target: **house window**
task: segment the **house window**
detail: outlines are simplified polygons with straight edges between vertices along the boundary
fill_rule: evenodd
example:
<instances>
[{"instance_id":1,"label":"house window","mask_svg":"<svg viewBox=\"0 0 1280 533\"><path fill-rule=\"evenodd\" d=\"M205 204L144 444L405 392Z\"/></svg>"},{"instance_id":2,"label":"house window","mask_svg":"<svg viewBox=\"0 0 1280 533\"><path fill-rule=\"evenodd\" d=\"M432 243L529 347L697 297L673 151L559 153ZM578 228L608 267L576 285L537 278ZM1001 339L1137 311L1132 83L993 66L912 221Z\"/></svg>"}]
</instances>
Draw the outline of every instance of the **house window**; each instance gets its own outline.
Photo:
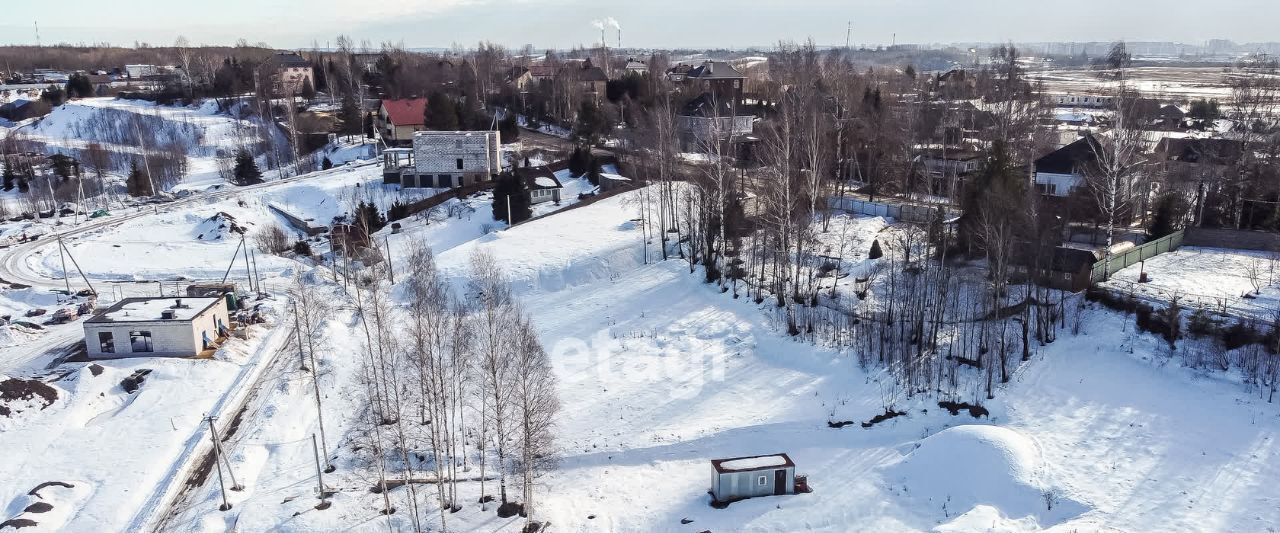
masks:
<instances>
[{"instance_id":1,"label":"house window","mask_svg":"<svg viewBox=\"0 0 1280 533\"><path fill-rule=\"evenodd\" d=\"M766 486L767 484L767 476L763 475L757 477L757 484L760 486Z\"/></svg>"},{"instance_id":2,"label":"house window","mask_svg":"<svg viewBox=\"0 0 1280 533\"><path fill-rule=\"evenodd\" d=\"M99 332L98 337L100 345L100 353L115 353L114 339L112 332Z\"/></svg>"},{"instance_id":3,"label":"house window","mask_svg":"<svg viewBox=\"0 0 1280 533\"><path fill-rule=\"evenodd\" d=\"M461 158L457 158L456 161L456 166L457 170L463 170L463 159Z\"/></svg>"},{"instance_id":4,"label":"house window","mask_svg":"<svg viewBox=\"0 0 1280 533\"><path fill-rule=\"evenodd\" d=\"M131 351L135 353L144 352L154 352L151 333L150 331L134 331L129 333L130 339Z\"/></svg>"}]
</instances>

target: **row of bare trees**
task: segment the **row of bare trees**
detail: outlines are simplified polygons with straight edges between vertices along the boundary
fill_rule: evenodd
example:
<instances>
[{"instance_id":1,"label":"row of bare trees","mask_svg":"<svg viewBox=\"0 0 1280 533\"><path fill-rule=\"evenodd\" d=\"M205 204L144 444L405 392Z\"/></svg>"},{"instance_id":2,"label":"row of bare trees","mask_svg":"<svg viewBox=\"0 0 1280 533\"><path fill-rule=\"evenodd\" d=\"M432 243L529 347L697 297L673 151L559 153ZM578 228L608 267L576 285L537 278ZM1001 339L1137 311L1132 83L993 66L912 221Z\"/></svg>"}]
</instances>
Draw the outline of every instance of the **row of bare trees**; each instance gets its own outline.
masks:
<instances>
[{"instance_id":1,"label":"row of bare trees","mask_svg":"<svg viewBox=\"0 0 1280 533\"><path fill-rule=\"evenodd\" d=\"M353 274L352 291L362 347L363 406L360 412L359 458L376 475L375 492L382 494L384 514L404 512L413 531L449 531L449 516L466 504L476 503L483 508L496 500L500 515L522 514L529 523L535 522L537 482L555 464L554 429L559 408L555 377L529 317L511 294L504 273L492 257L480 251L473 257L466 289L457 293L438 270L427 242L415 240L400 263L399 284L391 286L384 270L374 266ZM307 353L316 350L312 345L329 314L316 297L298 298L300 329L305 333ZM473 503L465 496L478 483L479 499ZM305 283L298 284L298 293L310 292Z\"/></svg>"}]
</instances>

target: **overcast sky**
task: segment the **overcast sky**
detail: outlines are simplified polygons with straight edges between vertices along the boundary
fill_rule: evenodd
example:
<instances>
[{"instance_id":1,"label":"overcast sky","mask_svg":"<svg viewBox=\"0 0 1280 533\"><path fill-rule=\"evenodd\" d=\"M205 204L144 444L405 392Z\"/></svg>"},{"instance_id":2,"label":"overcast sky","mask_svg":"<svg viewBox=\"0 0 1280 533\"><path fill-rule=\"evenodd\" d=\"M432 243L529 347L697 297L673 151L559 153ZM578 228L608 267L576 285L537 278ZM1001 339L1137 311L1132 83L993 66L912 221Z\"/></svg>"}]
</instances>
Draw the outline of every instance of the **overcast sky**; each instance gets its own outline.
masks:
<instances>
[{"instance_id":1,"label":"overcast sky","mask_svg":"<svg viewBox=\"0 0 1280 533\"><path fill-rule=\"evenodd\" d=\"M1280 40L1275 28L1280 16L1280 0L1075 0L1060 2L1029 0L633 0L626 2L579 0L315 0L304 2L280 0L59 0L55 3L7 0L0 23L0 43L34 44L34 23L38 21L42 43L170 44L181 34L195 44L231 44L240 38L281 48L323 47L341 32L372 43L400 42L409 47L446 47L456 43L471 46L484 39L515 47L530 43L539 49L598 44L600 34L591 21L615 18L622 29L622 44L629 47L726 47L769 46L781 40L813 39L820 44L844 44L847 21L853 22L852 43L888 44L896 32L897 43L1085 41L1177 41L1194 44L1218 37L1247 43ZM617 32L611 29L606 33L610 45L616 44Z\"/></svg>"}]
</instances>

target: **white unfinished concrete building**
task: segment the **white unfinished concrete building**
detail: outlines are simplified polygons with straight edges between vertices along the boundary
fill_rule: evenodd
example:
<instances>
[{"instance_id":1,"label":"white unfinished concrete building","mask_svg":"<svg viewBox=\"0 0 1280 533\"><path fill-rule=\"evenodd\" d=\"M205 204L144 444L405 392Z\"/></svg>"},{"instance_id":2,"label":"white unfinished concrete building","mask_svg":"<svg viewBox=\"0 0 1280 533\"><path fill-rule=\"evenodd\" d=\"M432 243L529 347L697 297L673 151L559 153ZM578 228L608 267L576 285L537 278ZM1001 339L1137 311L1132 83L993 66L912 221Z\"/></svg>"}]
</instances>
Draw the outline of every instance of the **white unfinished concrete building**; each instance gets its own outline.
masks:
<instances>
[{"instance_id":1,"label":"white unfinished concrete building","mask_svg":"<svg viewBox=\"0 0 1280 533\"><path fill-rule=\"evenodd\" d=\"M407 188L446 188L461 187L492 180L494 176L502 171L500 144L500 134L496 131L423 131L414 133L412 149L391 149L383 151L384 183L398 183Z\"/></svg>"},{"instance_id":2,"label":"white unfinished concrete building","mask_svg":"<svg viewBox=\"0 0 1280 533\"><path fill-rule=\"evenodd\" d=\"M230 333L231 327L227 301L225 297L162 298L129 298L122 300L83 323L88 357L92 359L103 359L133 357L193 357L212 350Z\"/></svg>"}]
</instances>

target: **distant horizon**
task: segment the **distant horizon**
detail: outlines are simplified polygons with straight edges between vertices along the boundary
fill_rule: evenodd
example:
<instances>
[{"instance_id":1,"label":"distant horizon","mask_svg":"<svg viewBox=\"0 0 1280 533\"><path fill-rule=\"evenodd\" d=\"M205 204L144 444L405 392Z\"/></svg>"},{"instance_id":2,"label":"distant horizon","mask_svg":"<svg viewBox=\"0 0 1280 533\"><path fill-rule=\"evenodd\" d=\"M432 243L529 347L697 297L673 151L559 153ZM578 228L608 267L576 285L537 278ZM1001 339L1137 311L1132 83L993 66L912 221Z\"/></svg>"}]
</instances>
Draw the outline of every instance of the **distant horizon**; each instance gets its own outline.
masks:
<instances>
[{"instance_id":1,"label":"distant horizon","mask_svg":"<svg viewBox=\"0 0 1280 533\"><path fill-rule=\"evenodd\" d=\"M468 49L485 40L517 50L529 43L539 50L599 46L602 34L607 45L643 49L773 48L775 42L812 40L824 46L863 45L981 43L1096 43L1117 41L1171 43L1199 46L1217 38L1245 44L1265 44L1277 41L1271 22L1280 17L1280 4L1263 0L1225 0L1206 10L1202 3L1189 0L1076 0L1070 9L1047 16L1041 3L1022 0L986 0L980 7L947 0L806 0L784 4L771 0L715 0L699 3L653 0L642 5L580 0L392 0L360 6L344 0L312 0L304 11L288 3L224 0L215 7L174 5L163 0L131 0L127 8L85 0L64 0L53 17L45 4L18 3L6 7L0 30L10 45L35 45L38 22L40 44L109 43L130 48L135 42L168 47L181 35L194 45L230 45L240 39L281 49L328 48L339 33L378 49L382 43L402 43L405 48L449 49L459 42Z\"/></svg>"}]
</instances>

